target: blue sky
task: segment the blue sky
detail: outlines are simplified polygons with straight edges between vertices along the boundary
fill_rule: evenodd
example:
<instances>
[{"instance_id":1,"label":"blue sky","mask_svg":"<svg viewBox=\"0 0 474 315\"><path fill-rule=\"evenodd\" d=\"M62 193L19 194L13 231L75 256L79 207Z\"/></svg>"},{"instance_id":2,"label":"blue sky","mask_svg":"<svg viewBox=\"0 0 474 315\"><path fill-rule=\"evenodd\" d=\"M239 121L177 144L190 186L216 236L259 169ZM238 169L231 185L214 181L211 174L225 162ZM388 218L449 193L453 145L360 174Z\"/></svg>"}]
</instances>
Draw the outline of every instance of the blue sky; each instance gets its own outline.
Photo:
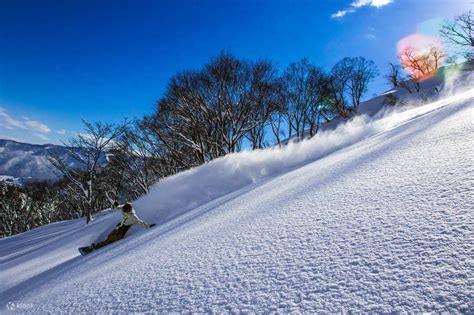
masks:
<instances>
[{"instance_id":1,"label":"blue sky","mask_svg":"<svg viewBox=\"0 0 474 315\"><path fill-rule=\"evenodd\" d=\"M233 0L208 1L84 0L0 0L0 138L8 138L31 143L57 143L82 130L81 120L119 122L125 118L134 119L152 112L155 101L161 96L169 78L178 71L198 68L224 49L241 58L255 59L264 58L271 59L280 69L304 57L326 69L345 56L363 56L376 62L382 75L387 71L387 62L396 61L396 45L399 40L411 34L436 35L438 22L472 8L471 0L287 0L283 1ZM381 76L372 84L369 94L378 93L387 88Z\"/></svg>"}]
</instances>

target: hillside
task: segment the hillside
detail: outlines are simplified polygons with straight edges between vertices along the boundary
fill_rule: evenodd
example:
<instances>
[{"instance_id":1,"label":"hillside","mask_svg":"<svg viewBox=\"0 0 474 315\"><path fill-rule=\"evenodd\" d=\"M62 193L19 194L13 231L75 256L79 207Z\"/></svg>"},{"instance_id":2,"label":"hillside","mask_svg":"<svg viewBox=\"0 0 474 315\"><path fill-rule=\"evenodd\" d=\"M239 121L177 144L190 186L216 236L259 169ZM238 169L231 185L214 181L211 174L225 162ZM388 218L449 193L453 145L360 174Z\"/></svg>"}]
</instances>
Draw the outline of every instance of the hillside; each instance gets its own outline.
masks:
<instances>
[{"instance_id":1,"label":"hillside","mask_svg":"<svg viewBox=\"0 0 474 315\"><path fill-rule=\"evenodd\" d=\"M12 140L0 139L0 182L15 183L26 183L34 181L53 181L60 178L59 174L48 160L48 157L52 154L57 154L72 166L77 162L68 152L68 148L63 146L50 144L42 145L32 144L17 142ZM106 163L105 157L100 163Z\"/></svg>"},{"instance_id":2,"label":"hillside","mask_svg":"<svg viewBox=\"0 0 474 315\"><path fill-rule=\"evenodd\" d=\"M40 145L16 142L12 140L0 139L0 177L4 178L2 181L24 183L39 180L57 180L59 175L54 172L53 167L47 159L51 152L56 152L61 156L67 158L67 148L56 145Z\"/></svg>"},{"instance_id":3,"label":"hillside","mask_svg":"<svg viewBox=\"0 0 474 315\"><path fill-rule=\"evenodd\" d=\"M147 231L133 226L127 238L84 257L79 256L76 248L102 239L120 218L118 214L105 209L89 226L82 220L63 221L0 240L0 304L3 309L32 313L59 312L77 313L134 312L326 312L474 312L473 240L474 220L471 197L474 190L474 155L473 120L474 91L467 75L459 78L446 95L438 95L439 100L420 106L416 98L401 111L394 109L373 115L357 117L350 122L329 128L310 140L280 148L234 154L169 178L155 185L149 194L133 203L138 213L145 221L158 223L156 227Z\"/></svg>"}]
</instances>

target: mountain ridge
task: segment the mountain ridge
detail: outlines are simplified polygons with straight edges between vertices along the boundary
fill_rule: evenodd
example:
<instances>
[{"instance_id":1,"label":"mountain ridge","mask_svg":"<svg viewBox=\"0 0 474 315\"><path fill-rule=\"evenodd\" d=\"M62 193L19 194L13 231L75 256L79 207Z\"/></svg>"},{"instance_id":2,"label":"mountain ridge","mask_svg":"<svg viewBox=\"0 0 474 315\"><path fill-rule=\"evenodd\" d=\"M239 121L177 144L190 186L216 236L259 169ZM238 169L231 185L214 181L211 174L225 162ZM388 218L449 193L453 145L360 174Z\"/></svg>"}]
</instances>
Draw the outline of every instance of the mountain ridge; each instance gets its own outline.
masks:
<instances>
[{"instance_id":1,"label":"mountain ridge","mask_svg":"<svg viewBox=\"0 0 474 315\"><path fill-rule=\"evenodd\" d=\"M56 181L62 177L55 171L53 166L48 159L51 153L57 154L63 158L69 163L75 164L75 161L68 152L69 148L64 146L52 144L33 144L7 139L0 139L0 182L23 184L35 181Z\"/></svg>"}]
</instances>

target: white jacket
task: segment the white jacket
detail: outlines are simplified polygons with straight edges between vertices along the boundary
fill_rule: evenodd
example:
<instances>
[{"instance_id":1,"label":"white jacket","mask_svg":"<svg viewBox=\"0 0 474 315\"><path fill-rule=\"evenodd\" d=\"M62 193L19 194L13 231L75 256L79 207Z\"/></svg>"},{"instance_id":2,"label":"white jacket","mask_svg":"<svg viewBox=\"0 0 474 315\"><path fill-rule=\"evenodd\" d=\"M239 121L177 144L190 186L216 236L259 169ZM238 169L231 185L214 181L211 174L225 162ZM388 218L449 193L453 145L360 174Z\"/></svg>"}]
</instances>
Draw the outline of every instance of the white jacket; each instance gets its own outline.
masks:
<instances>
[{"instance_id":1,"label":"white jacket","mask_svg":"<svg viewBox=\"0 0 474 315\"><path fill-rule=\"evenodd\" d=\"M141 220L136 214L135 209L132 208L132 211L127 213L122 210L123 205L122 205L117 208L116 209L122 213L123 218L119 226L124 225L128 226L133 225L140 225L146 228L150 228L150 225Z\"/></svg>"}]
</instances>

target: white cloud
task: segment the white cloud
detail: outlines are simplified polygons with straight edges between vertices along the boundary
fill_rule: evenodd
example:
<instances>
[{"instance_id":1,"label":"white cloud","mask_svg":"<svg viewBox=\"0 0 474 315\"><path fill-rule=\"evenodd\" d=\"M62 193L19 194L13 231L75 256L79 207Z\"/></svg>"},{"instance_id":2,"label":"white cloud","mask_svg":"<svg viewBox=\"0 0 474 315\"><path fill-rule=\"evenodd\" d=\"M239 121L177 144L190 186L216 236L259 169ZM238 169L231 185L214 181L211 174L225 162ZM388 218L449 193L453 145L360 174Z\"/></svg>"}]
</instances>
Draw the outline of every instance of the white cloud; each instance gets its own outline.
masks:
<instances>
[{"instance_id":1,"label":"white cloud","mask_svg":"<svg viewBox=\"0 0 474 315\"><path fill-rule=\"evenodd\" d=\"M61 130L57 130L56 133L60 135L64 135L68 132L64 129L59 129Z\"/></svg>"},{"instance_id":2,"label":"white cloud","mask_svg":"<svg viewBox=\"0 0 474 315\"><path fill-rule=\"evenodd\" d=\"M352 3L351 2L351 6L357 8L365 6L369 6L376 7L378 8L389 4L393 2L393 0L358 0Z\"/></svg>"},{"instance_id":3,"label":"white cloud","mask_svg":"<svg viewBox=\"0 0 474 315\"><path fill-rule=\"evenodd\" d=\"M20 119L16 119L8 114L5 108L0 107L0 127L11 130L18 129L22 129L35 131L43 133L48 133L52 130L45 124L35 120L33 120L28 117L24 116Z\"/></svg>"},{"instance_id":4,"label":"white cloud","mask_svg":"<svg viewBox=\"0 0 474 315\"><path fill-rule=\"evenodd\" d=\"M16 120L12 118L7 114L5 109L1 107L0 108L0 127L4 127L4 128L12 130L13 129L21 128L21 124Z\"/></svg>"},{"instance_id":5,"label":"white cloud","mask_svg":"<svg viewBox=\"0 0 474 315\"><path fill-rule=\"evenodd\" d=\"M367 6L378 8L382 7L389 4L393 2L395 0L358 0L351 3L349 8L348 8L344 10L340 10L337 12L331 15L332 18L341 18L347 14L349 13L353 13L358 9L362 7Z\"/></svg>"},{"instance_id":6,"label":"white cloud","mask_svg":"<svg viewBox=\"0 0 474 315\"><path fill-rule=\"evenodd\" d=\"M331 15L332 18L340 18L346 15L346 14L354 12L356 10L350 9L346 10L341 10Z\"/></svg>"},{"instance_id":7,"label":"white cloud","mask_svg":"<svg viewBox=\"0 0 474 315\"><path fill-rule=\"evenodd\" d=\"M25 125L27 130L28 129L35 130L44 133L49 133L51 130L48 126L38 121L30 120L26 120L23 122Z\"/></svg>"}]
</instances>

